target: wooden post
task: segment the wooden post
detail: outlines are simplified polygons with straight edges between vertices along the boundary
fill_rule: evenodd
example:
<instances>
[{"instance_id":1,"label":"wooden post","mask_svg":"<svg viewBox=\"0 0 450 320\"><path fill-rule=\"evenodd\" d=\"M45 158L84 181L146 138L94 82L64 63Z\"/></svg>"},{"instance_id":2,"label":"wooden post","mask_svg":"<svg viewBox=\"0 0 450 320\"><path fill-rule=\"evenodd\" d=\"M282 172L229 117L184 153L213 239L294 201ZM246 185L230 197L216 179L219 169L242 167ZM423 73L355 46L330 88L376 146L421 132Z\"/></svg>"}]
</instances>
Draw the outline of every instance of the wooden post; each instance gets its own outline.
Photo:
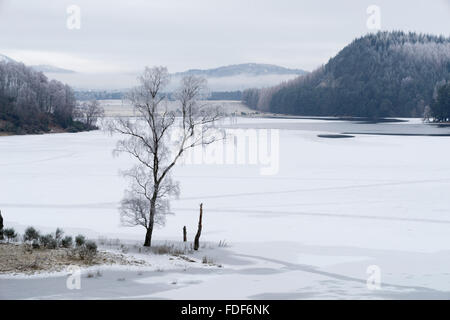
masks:
<instances>
[{"instance_id":1,"label":"wooden post","mask_svg":"<svg viewBox=\"0 0 450 320\"><path fill-rule=\"evenodd\" d=\"M3 222L3 218L1 214L1 209L0 212L0 240L3 240L4 239L3 234L3 226L4 228Z\"/></svg>"},{"instance_id":2,"label":"wooden post","mask_svg":"<svg viewBox=\"0 0 450 320\"><path fill-rule=\"evenodd\" d=\"M184 226L183 229L183 242L187 242L187 233L186 226Z\"/></svg>"},{"instance_id":3,"label":"wooden post","mask_svg":"<svg viewBox=\"0 0 450 320\"><path fill-rule=\"evenodd\" d=\"M201 235L202 225L202 218L203 210L202 208L203 204L200 204L200 213L198 227L197 233L195 237L194 246L194 250L198 250L199 248L199 240Z\"/></svg>"}]
</instances>

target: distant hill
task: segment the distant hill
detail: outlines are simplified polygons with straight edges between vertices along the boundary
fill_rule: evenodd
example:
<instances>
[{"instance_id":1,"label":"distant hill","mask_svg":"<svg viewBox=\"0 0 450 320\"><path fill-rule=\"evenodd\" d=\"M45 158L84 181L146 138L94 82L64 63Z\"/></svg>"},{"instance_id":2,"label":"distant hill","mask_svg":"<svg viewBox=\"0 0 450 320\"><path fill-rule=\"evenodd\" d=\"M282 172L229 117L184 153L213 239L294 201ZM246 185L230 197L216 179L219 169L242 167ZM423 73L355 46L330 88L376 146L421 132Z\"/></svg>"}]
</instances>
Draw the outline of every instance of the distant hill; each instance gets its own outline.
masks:
<instances>
[{"instance_id":1,"label":"distant hill","mask_svg":"<svg viewBox=\"0 0 450 320\"><path fill-rule=\"evenodd\" d=\"M188 75L194 75L207 77L208 82L208 86L211 91L218 92L235 92L244 90L248 88L260 88L275 85L283 81L287 81L305 73L305 71L296 69L290 69L272 65L259 64L249 63L202 70L196 69L171 74L171 81L168 86L167 90L172 91L177 88L182 77ZM128 88L135 86L137 77L142 70L112 73L88 73L78 72L49 65L36 65L31 67L35 70L43 72L50 77L69 84L78 90L88 92L93 90L98 92L107 91L123 91ZM102 92L100 95L104 96Z\"/></svg>"},{"instance_id":2,"label":"distant hill","mask_svg":"<svg viewBox=\"0 0 450 320\"><path fill-rule=\"evenodd\" d=\"M208 86L211 91L218 92L236 92L244 90L248 88L260 88L275 85L281 82L290 80L300 75L305 75L307 71L296 69L291 69L269 64L246 63L246 64L229 65L211 69L193 69L183 72L173 73L172 78L167 90L172 91L178 87L180 79L184 76L189 75L204 76L208 81ZM89 73L77 72L51 65L42 64L30 66L33 70L44 73L50 77L69 84L80 91L84 91L88 92L94 90L99 92L106 91L123 91L124 88L128 88L136 85L136 79L140 71L109 73L99 73L95 74ZM4 55L0 54L0 61L9 62L16 62L16 61ZM236 94L232 93L233 97L236 98ZM103 96L103 92L99 95Z\"/></svg>"},{"instance_id":3,"label":"distant hill","mask_svg":"<svg viewBox=\"0 0 450 320\"><path fill-rule=\"evenodd\" d=\"M356 39L342 50L324 66L311 73L270 88L246 90L243 94L243 101L252 108L279 113L314 116L337 116L384 117L411 117L422 116L426 105L430 105L437 88L450 79L450 38L421 34L398 32L381 32Z\"/></svg>"},{"instance_id":4,"label":"distant hill","mask_svg":"<svg viewBox=\"0 0 450 320\"><path fill-rule=\"evenodd\" d=\"M261 76L270 75L284 75L293 74L300 75L308 73L304 70L296 69L290 69L282 67L275 65L267 64L247 63L245 64L241 64L218 67L218 68L200 70L202 69L191 69L187 71L173 74L175 76L179 76L192 75L218 78L223 77L229 77L241 75Z\"/></svg>"},{"instance_id":5,"label":"distant hill","mask_svg":"<svg viewBox=\"0 0 450 320\"><path fill-rule=\"evenodd\" d=\"M30 67L34 70L39 72L48 73L75 73L75 71L57 67L56 66L48 65L32 65L28 67ZM5 55L1 54L0 55L0 62L17 62L17 61Z\"/></svg>"},{"instance_id":6,"label":"distant hill","mask_svg":"<svg viewBox=\"0 0 450 320\"><path fill-rule=\"evenodd\" d=\"M46 73L75 73L75 71L57 67L50 65L33 65L29 67L33 68L36 71Z\"/></svg>"}]
</instances>

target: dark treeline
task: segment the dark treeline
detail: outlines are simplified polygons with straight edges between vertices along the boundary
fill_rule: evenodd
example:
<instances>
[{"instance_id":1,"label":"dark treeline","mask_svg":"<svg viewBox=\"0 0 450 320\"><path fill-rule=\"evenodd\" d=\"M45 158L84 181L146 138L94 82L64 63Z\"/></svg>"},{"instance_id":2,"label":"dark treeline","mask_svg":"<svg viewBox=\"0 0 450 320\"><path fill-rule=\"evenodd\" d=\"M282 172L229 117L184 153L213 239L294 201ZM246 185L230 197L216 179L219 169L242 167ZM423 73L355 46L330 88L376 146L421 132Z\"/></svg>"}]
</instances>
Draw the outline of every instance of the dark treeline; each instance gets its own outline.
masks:
<instances>
[{"instance_id":1,"label":"dark treeline","mask_svg":"<svg viewBox=\"0 0 450 320\"><path fill-rule=\"evenodd\" d=\"M241 101L242 99L242 92L240 91L225 91L223 92L212 92L208 98L208 100L224 100Z\"/></svg>"},{"instance_id":2,"label":"dark treeline","mask_svg":"<svg viewBox=\"0 0 450 320\"><path fill-rule=\"evenodd\" d=\"M82 101L101 100L106 100L121 99L126 95L126 91L109 91L105 90L101 91L94 91L91 90L87 91L75 91L75 96L76 100Z\"/></svg>"},{"instance_id":3,"label":"dark treeline","mask_svg":"<svg viewBox=\"0 0 450 320\"><path fill-rule=\"evenodd\" d=\"M72 131L78 131L86 129L82 123L73 120L73 114L76 106L76 102L73 90L69 86L54 80L49 81L45 75L41 72L37 72L21 63L11 62L0 62L0 132L16 133L17 134L49 132L53 129Z\"/></svg>"},{"instance_id":4,"label":"dark treeline","mask_svg":"<svg viewBox=\"0 0 450 320\"><path fill-rule=\"evenodd\" d=\"M273 87L261 89L251 89L243 92L243 102L254 109L279 113L312 116L348 116L378 118L383 117L421 117L424 113L426 106L430 106L440 87L450 80L450 38L411 33L395 32L381 32L356 39L341 51L325 65L311 73Z\"/></svg>"},{"instance_id":5,"label":"dark treeline","mask_svg":"<svg viewBox=\"0 0 450 320\"><path fill-rule=\"evenodd\" d=\"M438 90L435 98L432 104L430 109L426 111L425 117L427 118L432 117L435 122L450 122L450 82L445 85L441 86Z\"/></svg>"}]
</instances>

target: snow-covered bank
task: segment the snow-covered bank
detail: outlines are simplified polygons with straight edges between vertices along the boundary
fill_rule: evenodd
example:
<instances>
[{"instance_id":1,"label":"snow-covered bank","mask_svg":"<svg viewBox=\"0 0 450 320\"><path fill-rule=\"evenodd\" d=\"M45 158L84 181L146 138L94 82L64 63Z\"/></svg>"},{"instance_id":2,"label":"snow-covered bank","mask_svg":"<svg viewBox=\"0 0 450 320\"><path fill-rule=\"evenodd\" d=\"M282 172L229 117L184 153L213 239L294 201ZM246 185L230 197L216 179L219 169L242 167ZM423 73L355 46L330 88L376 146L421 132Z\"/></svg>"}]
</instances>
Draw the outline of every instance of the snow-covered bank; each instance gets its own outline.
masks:
<instances>
[{"instance_id":1,"label":"snow-covered bank","mask_svg":"<svg viewBox=\"0 0 450 320\"><path fill-rule=\"evenodd\" d=\"M354 252L347 252L333 248L333 255L327 255L327 248L321 248L317 251L305 247L296 249L302 249L301 260L313 262L317 265L310 265L300 262L290 263L288 259L282 260L253 255L260 250L261 244L239 244L239 252L228 249L214 249L215 254L206 249L207 254L224 263L221 267L202 264L199 260L190 261L165 255L152 255L148 256L128 254L130 259L144 258L148 264L131 266L121 265L96 266L82 269L79 290L70 290L67 286L68 272L46 273L30 276L0 276L1 285L0 299L406 299L450 299L448 291L435 289L410 282L413 275L404 276L404 283L386 278L379 290L368 290L362 272L358 272L358 267L364 268L370 259L356 256ZM267 249L279 249L283 247L291 251L296 244L282 243L267 243ZM389 252L385 252L383 261L389 264ZM413 262L419 258L429 257L406 258L405 263ZM253 254L238 253L247 251Z\"/></svg>"},{"instance_id":2,"label":"snow-covered bank","mask_svg":"<svg viewBox=\"0 0 450 320\"><path fill-rule=\"evenodd\" d=\"M450 197L450 152L446 147L449 137L413 137L358 135L351 139L321 139L316 136L321 132L333 132L333 128L325 130L326 123L321 125L322 131L294 128L297 123L312 126L320 120L266 119L245 119L246 126L256 128L279 127L279 172L275 175L262 176L256 165L186 165L177 167L174 176L181 182L181 199L171 202L175 216L169 216L166 227L155 231L155 240L181 240L183 225L187 226L189 238L195 234L199 203L204 202L204 226L202 239L214 244L226 239L229 248L216 248L206 254L223 267L207 271L203 268L149 273L147 279L132 271L105 271L102 279L86 279L86 292L66 292L65 286L57 297L114 298L136 297L147 298L403 298L450 298ZM116 139L99 132L33 136L0 137L0 204L7 226L14 226L20 232L30 224L44 231L62 227L70 234L81 232L94 237L104 235L126 239L143 240L143 230L121 227L117 207L127 183L117 172L130 166L127 157L113 158L111 154ZM55 287L59 280L8 280L0 279L0 297L7 298L9 288L35 287L34 298L53 295L46 281L54 281ZM381 290L369 290L366 285L367 268L372 265L379 266L381 277ZM102 287L108 280L113 288L109 291ZM183 285L171 285L166 282L175 282ZM118 278L130 279L123 283ZM123 276L115 272L126 272Z\"/></svg>"}]
</instances>

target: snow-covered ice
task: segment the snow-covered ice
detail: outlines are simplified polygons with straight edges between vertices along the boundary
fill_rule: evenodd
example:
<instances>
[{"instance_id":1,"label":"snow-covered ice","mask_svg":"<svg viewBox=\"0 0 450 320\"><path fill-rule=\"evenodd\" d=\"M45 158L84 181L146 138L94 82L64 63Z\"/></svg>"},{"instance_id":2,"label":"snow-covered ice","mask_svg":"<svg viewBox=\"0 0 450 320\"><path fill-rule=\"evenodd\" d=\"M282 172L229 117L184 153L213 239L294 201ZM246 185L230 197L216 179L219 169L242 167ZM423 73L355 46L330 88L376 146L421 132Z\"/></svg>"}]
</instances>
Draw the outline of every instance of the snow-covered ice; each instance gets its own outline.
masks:
<instances>
[{"instance_id":1,"label":"snow-covered ice","mask_svg":"<svg viewBox=\"0 0 450 320\"><path fill-rule=\"evenodd\" d=\"M262 175L256 165L182 165L175 167L174 176L181 183L181 198L172 202L173 216L169 216L166 227L155 231L154 239L178 241L182 235L182 226L187 225L188 236L192 238L196 229L199 202L204 204L204 223L202 239L215 247L198 253L198 259L208 255L224 268L189 267L169 269L159 272L150 270L141 276L134 270L104 270L104 276L98 279L83 279L84 288L78 293L65 289L65 276L27 279L0 278L0 298L124 298L229 299L266 298L270 299L363 298L450 298L450 152L447 147L450 137L357 135L350 139L323 139L316 136L320 133L342 132L343 123L315 120L285 119L239 119L237 127L279 129L279 172L274 175ZM30 224L46 232L62 226L68 234L82 232L94 237L102 235L127 239L143 240L143 229L121 227L117 207L127 183L118 171L132 165L126 156L115 158L111 155L117 138L98 131L85 133L0 137L0 206L7 226L13 226L20 232ZM367 287L368 267L374 265L380 267L381 289L372 290ZM409 125L405 124L379 124L382 131ZM346 131L360 132L362 124L348 124ZM225 239L229 247L219 248L217 243ZM413 121L414 126L424 126Z\"/></svg>"}]
</instances>

